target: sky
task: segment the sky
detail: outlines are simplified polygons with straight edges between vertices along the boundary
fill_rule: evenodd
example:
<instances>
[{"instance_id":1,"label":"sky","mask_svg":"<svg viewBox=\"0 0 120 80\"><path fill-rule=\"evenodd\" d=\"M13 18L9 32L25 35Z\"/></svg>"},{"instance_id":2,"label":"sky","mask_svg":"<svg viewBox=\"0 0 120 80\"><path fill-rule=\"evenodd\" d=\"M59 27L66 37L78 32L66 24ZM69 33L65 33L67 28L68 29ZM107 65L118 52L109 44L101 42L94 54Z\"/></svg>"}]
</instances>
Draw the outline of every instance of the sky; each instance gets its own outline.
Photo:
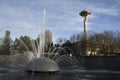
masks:
<instances>
[{"instance_id":1,"label":"sky","mask_svg":"<svg viewBox=\"0 0 120 80\"><path fill-rule=\"evenodd\" d=\"M83 27L83 17L80 16L79 13L84 10L87 10L91 12L91 15L88 16L88 31L98 32L102 32L106 30L119 31L120 31L120 0L0 0L0 37L4 37L5 33L7 30L11 31L11 35L12 39L14 39L19 37L22 35L27 35L31 37L31 38L35 38L41 33L43 29L47 29L51 30L53 36L53 40L55 43L56 39L57 39L61 37L69 39L69 37L73 34L77 34L83 32L84 28Z\"/></svg>"}]
</instances>

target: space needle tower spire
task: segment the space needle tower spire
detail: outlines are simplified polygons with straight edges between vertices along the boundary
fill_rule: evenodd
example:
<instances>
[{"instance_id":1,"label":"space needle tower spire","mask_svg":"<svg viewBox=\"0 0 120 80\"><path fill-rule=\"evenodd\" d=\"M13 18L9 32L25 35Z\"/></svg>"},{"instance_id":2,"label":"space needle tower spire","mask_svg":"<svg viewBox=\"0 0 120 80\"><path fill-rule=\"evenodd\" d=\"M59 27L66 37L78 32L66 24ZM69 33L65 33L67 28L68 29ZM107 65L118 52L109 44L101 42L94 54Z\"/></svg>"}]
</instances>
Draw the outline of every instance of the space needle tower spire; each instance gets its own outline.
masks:
<instances>
[{"instance_id":1,"label":"space needle tower spire","mask_svg":"<svg viewBox=\"0 0 120 80\"><path fill-rule=\"evenodd\" d=\"M92 12L86 11L88 10L84 10L78 14L83 17L84 27L84 53L87 54L87 47L88 35L87 22L87 16L92 14L90 13Z\"/></svg>"}]
</instances>

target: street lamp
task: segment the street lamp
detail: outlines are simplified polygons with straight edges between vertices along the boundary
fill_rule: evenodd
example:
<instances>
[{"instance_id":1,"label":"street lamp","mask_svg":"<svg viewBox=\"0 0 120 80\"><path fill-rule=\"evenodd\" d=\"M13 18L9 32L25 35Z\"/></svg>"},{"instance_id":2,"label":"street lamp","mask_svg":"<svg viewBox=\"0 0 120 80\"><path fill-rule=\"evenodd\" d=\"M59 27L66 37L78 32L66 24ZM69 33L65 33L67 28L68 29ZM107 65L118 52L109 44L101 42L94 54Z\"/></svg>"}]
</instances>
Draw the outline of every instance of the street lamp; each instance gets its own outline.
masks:
<instances>
[{"instance_id":1,"label":"street lamp","mask_svg":"<svg viewBox=\"0 0 120 80\"><path fill-rule=\"evenodd\" d=\"M84 24L84 53L87 54L87 47L88 35L87 22L87 16L92 14L90 13L92 12L86 11L88 10L84 10L78 14L84 18L83 20Z\"/></svg>"}]
</instances>

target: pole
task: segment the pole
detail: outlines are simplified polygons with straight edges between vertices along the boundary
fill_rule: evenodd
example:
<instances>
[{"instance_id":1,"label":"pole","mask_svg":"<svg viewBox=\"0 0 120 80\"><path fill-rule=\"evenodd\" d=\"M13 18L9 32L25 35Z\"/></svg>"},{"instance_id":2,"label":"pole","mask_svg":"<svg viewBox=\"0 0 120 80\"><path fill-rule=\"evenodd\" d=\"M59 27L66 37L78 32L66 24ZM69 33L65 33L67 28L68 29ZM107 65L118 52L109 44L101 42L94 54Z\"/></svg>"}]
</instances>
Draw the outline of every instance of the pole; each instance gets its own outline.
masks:
<instances>
[{"instance_id":1,"label":"pole","mask_svg":"<svg viewBox=\"0 0 120 80\"><path fill-rule=\"evenodd\" d=\"M85 16L83 22L84 20L84 52L86 55L88 51L87 46L88 37L87 28L87 16Z\"/></svg>"},{"instance_id":2,"label":"pole","mask_svg":"<svg viewBox=\"0 0 120 80\"><path fill-rule=\"evenodd\" d=\"M84 46L83 52L84 54L88 54L88 46L87 48L88 44L87 46L88 42L88 33L87 29L88 31L87 26L87 16L92 14L90 13L92 12L90 12L86 10L83 11L78 14L84 18L83 20L84 24L84 35L83 48Z\"/></svg>"}]
</instances>

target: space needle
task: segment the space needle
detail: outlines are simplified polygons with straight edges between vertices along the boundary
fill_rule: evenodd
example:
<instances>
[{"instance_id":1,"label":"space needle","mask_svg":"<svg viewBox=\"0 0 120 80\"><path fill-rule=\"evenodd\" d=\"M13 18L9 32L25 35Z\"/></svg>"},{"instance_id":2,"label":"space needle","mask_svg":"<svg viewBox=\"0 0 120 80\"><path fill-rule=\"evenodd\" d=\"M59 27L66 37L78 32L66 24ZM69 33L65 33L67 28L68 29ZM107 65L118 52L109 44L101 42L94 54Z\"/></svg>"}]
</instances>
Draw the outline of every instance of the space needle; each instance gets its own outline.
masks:
<instances>
[{"instance_id":1,"label":"space needle","mask_svg":"<svg viewBox=\"0 0 120 80\"><path fill-rule=\"evenodd\" d=\"M80 12L79 15L83 17L84 27L84 50L83 50L85 55L86 54L88 53L87 44L88 39L88 35L87 22L87 16L92 14L90 13L92 12L86 11L88 10L84 10Z\"/></svg>"}]
</instances>

